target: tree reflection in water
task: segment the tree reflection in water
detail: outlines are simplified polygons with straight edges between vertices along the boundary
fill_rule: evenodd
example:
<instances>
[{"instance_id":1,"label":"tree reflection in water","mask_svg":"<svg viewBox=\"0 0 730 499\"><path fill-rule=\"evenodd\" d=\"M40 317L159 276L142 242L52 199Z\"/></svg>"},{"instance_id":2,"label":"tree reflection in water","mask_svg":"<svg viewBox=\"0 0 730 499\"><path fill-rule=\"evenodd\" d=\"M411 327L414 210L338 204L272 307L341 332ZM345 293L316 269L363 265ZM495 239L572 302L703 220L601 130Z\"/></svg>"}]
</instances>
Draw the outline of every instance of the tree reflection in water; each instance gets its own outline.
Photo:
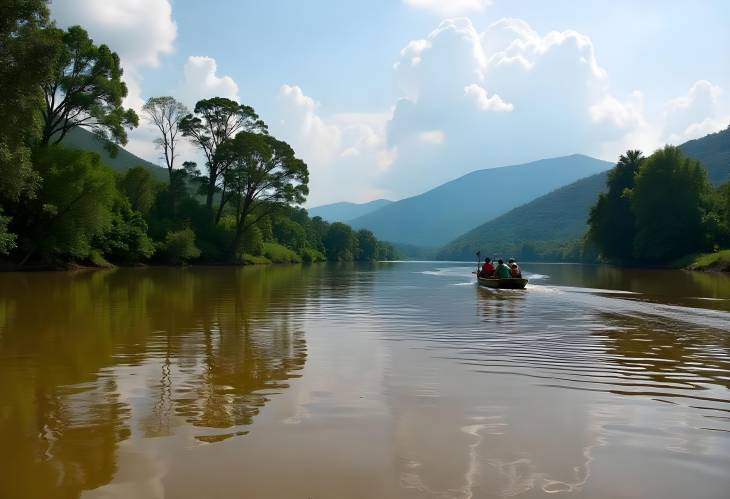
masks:
<instances>
[{"instance_id":1,"label":"tree reflection in water","mask_svg":"<svg viewBox=\"0 0 730 499\"><path fill-rule=\"evenodd\" d=\"M2 448L15 450L0 457L1 474L14 480L0 480L0 497L73 497L111 481L116 471L117 444L138 432L145 437L172 435L175 426L188 425L198 428L199 439L210 443L243 433L273 392L287 388L287 380L296 376L306 362L306 345L300 322L290 304L316 270L284 267L265 269L135 269L71 273L6 274L0 282L0 438Z\"/></svg>"}]
</instances>

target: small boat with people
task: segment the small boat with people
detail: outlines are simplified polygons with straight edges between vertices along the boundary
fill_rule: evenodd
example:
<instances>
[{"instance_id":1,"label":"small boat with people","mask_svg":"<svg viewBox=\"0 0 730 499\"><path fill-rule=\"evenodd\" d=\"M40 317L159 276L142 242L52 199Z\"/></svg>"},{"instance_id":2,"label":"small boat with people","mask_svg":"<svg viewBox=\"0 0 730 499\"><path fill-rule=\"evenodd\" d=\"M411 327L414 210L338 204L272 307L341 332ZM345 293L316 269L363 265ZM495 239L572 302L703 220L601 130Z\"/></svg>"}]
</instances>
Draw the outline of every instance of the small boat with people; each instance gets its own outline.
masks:
<instances>
[{"instance_id":1,"label":"small boat with people","mask_svg":"<svg viewBox=\"0 0 730 499\"><path fill-rule=\"evenodd\" d=\"M502 259L497 259L497 267L494 266L491 258L485 258L484 263L480 268L481 260L481 254L478 250L476 254L478 259L476 275L478 284L482 286L494 289L524 289L528 283L528 280L522 277L521 270L514 259L510 259L506 265Z\"/></svg>"}]
</instances>

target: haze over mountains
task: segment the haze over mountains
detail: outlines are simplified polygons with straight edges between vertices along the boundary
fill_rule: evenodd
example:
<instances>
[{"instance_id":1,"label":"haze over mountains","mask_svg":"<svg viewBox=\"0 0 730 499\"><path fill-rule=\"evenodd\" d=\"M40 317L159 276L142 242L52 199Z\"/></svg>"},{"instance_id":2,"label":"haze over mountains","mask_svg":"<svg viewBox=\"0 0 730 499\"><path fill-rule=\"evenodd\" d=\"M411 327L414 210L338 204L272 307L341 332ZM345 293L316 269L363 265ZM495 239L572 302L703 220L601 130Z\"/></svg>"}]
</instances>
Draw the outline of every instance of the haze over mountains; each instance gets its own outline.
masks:
<instances>
[{"instance_id":1,"label":"haze over mountains","mask_svg":"<svg viewBox=\"0 0 730 499\"><path fill-rule=\"evenodd\" d=\"M342 202L319 206L308 210L309 215L312 217L318 216L329 222L343 222L347 223L353 219L360 217L377 210L393 202L385 199L379 199L369 202L360 204L348 202Z\"/></svg>"},{"instance_id":2,"label":"haze over mountains","mask_svg":"<svg viewBox=\"0 0 730 499\"><path fill-rule=\"evenodd\" d=\"M378 238L393 243L435 248L445 244L478 225L548 192L577 180L611 168L612 163L577 154L569 156L536 161L525 164L486 169L473 172L417 196L398 201L349 222L355 228L366 228L372 230Z\"/></svg>"}]
</instances>

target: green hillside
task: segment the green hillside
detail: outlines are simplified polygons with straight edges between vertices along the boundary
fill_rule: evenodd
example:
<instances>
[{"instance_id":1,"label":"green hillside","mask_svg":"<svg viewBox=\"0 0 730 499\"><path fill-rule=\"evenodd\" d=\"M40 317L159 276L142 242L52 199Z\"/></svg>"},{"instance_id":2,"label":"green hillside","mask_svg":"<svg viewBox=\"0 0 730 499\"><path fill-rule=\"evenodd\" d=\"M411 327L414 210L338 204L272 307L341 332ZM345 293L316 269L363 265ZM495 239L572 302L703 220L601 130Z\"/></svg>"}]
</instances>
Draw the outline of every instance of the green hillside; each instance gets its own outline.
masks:
<instances>
[{"instance_id":1,"label":"green hillside","mask_svg":"<svg viewBox=\"0 0 730 499\"><path fill-rule=\"evenodd\" d=\"M562 252L568 243L578 240L586 230L587 213L605 187L608 173L604 172L578 181L540 197L505 214L465 234L443 248L438 253L437 258L444 260L472 260L476 250L480 250L486 255L515 256L519 258L538 258L542 256L552 256L556 252Z\"/></svg>"},{"instance_id":2,"label":"green hillside","mask_svg":"<svg viewBox=\"0 0 730 499\"><path fill-rule=\"evenodd\" d=\"M563 258L562 254L570 251L586 232L588 213L605 187L607 177L605 172L578 181L532 201L486 223L464 234L439 250L437 258L447 260L472 260L475 251L480 249L487 254L511 255L520 258ZM730 174L730 128L723 131L690 141L680 146L685 154L702 162L708 170L708 177L715 186L727 180Z\"/></svg>"},{"instance_id":3,"label":"green hillside","mask_svg":"<svg viewBox=\"0 0 730 499\"><path fill-rule=\"evenodd\" d=\"M392 201L384 199L380 199L365 203L360 204L348 202L342 202L315 207L308 210L309 215L313 218L318 216L327 221L332 222L347 222L370 213L392 203Z\"/></svg>"},{"instance_id":4,"label":"green hillside","mask_svg":"<svg viewBox=\"0 0 730 499\"><path fill-rule=\"evenodd\" d=\"M381 239L396 244L436 248L480 224L548 192L577 180L609 169L613 164L582 155L574 155L542 160L524 164L476 171L417 196L398 201L351 221L353 227L370 229Z\"/></svg>"},{"instance_id":5,"label":"green hillside","mask_svg":"<svg viewBox=\"0 0 730 499\"><path fill-rule=\"evenodd\" d=\"M121 147L118 147L116 156L112 157L104 147L104 144L92 133L82 128L72 128L64 139L63 144L68 147L95 152L101 156L103 162L119 172L123 172L133 167L142 166L151 171L156 179L165 182L168 180L168 174L166 169L143 159L133 154Z\"/></svg>"},{"instance_id":6,"label":"green hillside","mask_svg":"<svg viewBox=\"0 0 730 499\"><path fill-rule=\"evenodd\" d=\"M707 170L709 179L712 184L718 185L726 181L730 180L730 126L724 130L701 138L687 142L679 147L683 153L692 158L701 161Z\"/></svg>"}]
</instances>

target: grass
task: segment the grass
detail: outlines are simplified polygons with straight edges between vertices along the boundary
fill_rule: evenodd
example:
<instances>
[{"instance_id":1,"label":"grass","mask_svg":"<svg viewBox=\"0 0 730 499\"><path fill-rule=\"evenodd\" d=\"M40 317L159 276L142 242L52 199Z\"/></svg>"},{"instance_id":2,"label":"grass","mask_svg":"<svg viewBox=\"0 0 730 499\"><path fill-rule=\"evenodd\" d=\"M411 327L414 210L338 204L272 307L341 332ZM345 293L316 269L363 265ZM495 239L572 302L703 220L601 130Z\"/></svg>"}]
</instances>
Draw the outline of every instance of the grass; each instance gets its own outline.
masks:
<instances>
[{"instance_id":1,"label":"grass","mask_svg":"<svg viewBox=\"0 0 730 499\"><path fill-rule=\"evenodd\" d=\"M730 272L730 250L722 250L716 252L690 255L673 262L672 267L685 268L690 270L707 271L719 271Z\"/></svg>"},{"instance_id":2,"label":"grass","mask_svg":"<svg viewBox=\"0 0 730 499\"><path fill-rule=\"evenodd\" d=\"M301 263L302 259L300 255L294 251L279 244L278 243L263 243L263 256L265 257L273 263Z\"/></svg>"},{"instance_id":3,"label":"grass","mask_svg":"<svg viewBox=\"0 0 730 499\"><path fill-rule=\"evenodd\" d=\"M722 250L717 252L697 255L692 263L687 267L693 270L730 271L730 250Z\"/></svg>"}]
</instances>

